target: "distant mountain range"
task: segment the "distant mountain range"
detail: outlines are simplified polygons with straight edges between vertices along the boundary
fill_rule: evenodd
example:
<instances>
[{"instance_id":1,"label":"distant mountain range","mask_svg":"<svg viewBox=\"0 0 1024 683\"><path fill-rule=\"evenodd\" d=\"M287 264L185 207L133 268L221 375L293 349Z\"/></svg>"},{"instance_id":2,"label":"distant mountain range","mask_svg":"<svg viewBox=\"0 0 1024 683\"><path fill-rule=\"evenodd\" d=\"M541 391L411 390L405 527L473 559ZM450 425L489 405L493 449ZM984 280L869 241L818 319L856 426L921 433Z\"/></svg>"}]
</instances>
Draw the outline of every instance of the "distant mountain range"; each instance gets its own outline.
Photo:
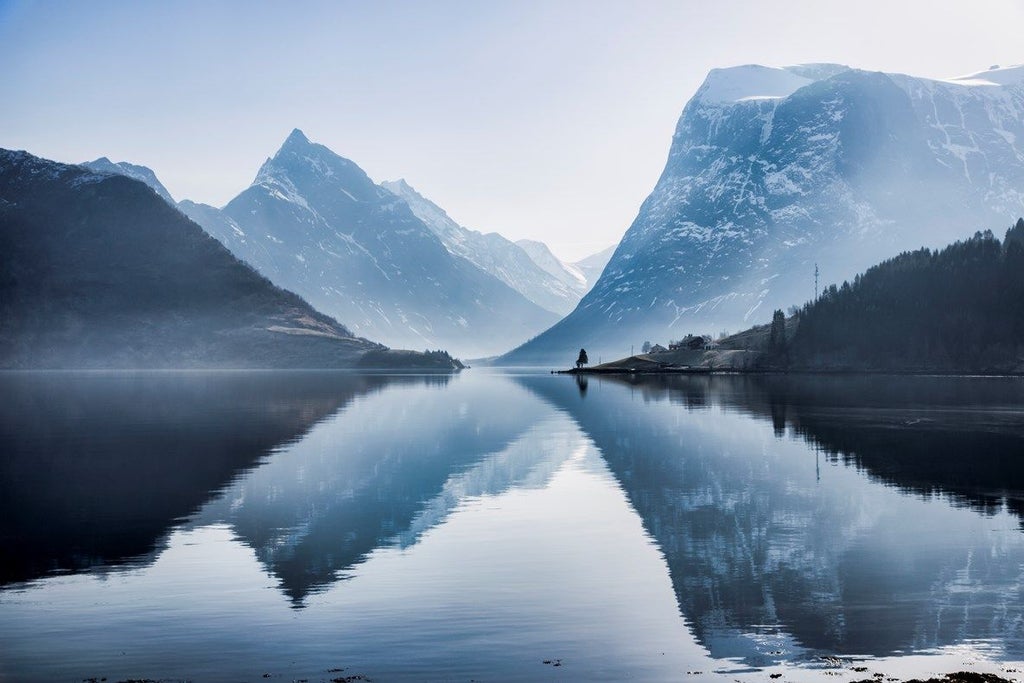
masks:
<instances>
[{"instance_id":1,"label":"distant mountain range","mask_svg":"<svg viewBox=\"0 0 1024 683\"><path fill-rule=\"evenodd\" d=\"M500 359L512 363L571 361L580 347L615 358L646 340L664 343L690 333L742 329L769 319L772 311L812 299L816 263L823 283L840 281L893 254L923 246L937 247L992 225L1008 224L1024 212L1024 66L993 70L945 81L857 70L831 63L777 68L755 65L713 70L685 108L677 125L665 170L597 282L572 313L549 330Z\"/></svg>"},{"instance_id":2,"label":"distant mountain range","mask_svg":"<svg viewBox=\"0 0 1024 683\"><path fill-rule=\"evenodd\" d=\"M260 169L253 184L221 209L185 201L175 205L272 282L298 293L318 309L344 322L353 333L407 348L449 348L464 356L488 356L537 335L499 360L515 364L572 360L582 346L592 355L616 357L647 340L664 343L691 333L717 333L767 321L773 309L798 305L814 296L816 266L822 284L844 280L897 252L952 243L980 228L1012 222L1024 209L1024 67L999 68L945 81L857 70L831 63L777 68L753 65L713 70L681 114L664 173L605 267L602 254L574 265L561 262L542 244L467 230L403 180L376 185L358 166L295 130ZM174 201L149 168L103 159L87 164L97 171L123 174L146 183L167 202Z\"/></svg>"},{"instance_id":3,"label":"distant mountain range","mask_svg":"<svg viewBox=\"0 0 1024 683\"><path fill-rule=\"evenodd\" d=\"M252 185L221 209L187 200L176 203L150 168L103 158L82 165L99 171L117 173L140 179L204 228L238 256L277 284L299 293L317 307L349 325L355 332L401 348L450 348L469 356L492 355L542 330L575 308L611 255L611 248L575 264L561 262L541 243L513 243L497 233L480 233L457 224L446 212L402 180L374 184L357 165L294 130L274 157L266 161Z\"/></svg>"},{"instance_id":4,"label":"distant mountain range","mask_svg":"<svg viewBox=\"0 0 1024 683\"><path fill-rule=\"evenodd\" d=\"M600 277L616 249L617 245L612 245L579 261L571 264L574 268L582 274L587 284L587 292L591 289ZM524 241L522 240L518 243L522 246Z\"/></svg>"},{"instance_id":5,"label":"distant mountain range","mask_svg":"<svg viewBox=\"0 0 1024 683\"><path fill-rule=\"evenodd\" d=\"M356 164L313 142L296 128L276 154L263 165L252 185L221 209L184 200L177 206L237 255L279 285L297 292L319 309L343 321L357 333L404 348L446 348L471 357L493 355L551 325L577 303L584 285L571 288L539 267L520 248L499 235L478 233L461 227L402 180L377 186Z\"/></svg>"},{"instance_id":6,"label":"distant mountain range","mask_svg":"<svg viewBox=\"0 0 1024 683\"><path fill-rule=\"evenodd\" d=\"M374 365L391 365L386 348L362 338L292 293L279 288L230 254L223 246L166 201L166 197L137 180L121 175L125 168L102 172L40 159L25 152L0 150L0 368L352 367L372 358ZM451 359L401 354L396 364L452 367ZM156 177L128 166L151 184Z\"/></svg>"},{"instance_id":7,"label":"distant mountain range","mask_svg":"<svg viewBox=\"0 0 1024 683\"><path fill-rule=\"evenodd\" d=\"M485 272L489 273L517 291L529 300L547 310L562 316L573 310L588 288L588 283L584 275L576 268L559 260L541 243L535 243L543 252L526 247L522 241L514 243L497 233L484 234L464 228L451 219L445 211L418 193L404 180L381 183L383 187L404 200L418 218L439 237L449 251L468 260Z\"/></svg>"}]
</instances>

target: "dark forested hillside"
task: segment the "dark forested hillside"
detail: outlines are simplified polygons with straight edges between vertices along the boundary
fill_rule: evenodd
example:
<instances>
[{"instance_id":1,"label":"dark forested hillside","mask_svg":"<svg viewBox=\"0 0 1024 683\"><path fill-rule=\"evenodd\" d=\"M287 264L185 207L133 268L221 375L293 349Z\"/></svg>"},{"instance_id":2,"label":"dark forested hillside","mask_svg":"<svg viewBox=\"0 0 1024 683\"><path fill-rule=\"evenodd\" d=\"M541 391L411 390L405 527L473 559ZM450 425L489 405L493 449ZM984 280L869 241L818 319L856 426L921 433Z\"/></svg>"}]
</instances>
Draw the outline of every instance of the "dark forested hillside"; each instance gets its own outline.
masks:
<instances>
[{"instance_id":1,"label":"dark forested hillside","mask_svg":"<svg viewBox=\"0 0 1024 683\"><path fill-rule=\"evenodd\" d=\"M137 180L44 160L23 152L0 151L0 368L351 367L370 351L378 358L385 347L354 336L345 326L320 313L295 294L278 288L237 259L203 230Z\"/></svg>"},{"instance_id":2,"label":"dark forested hillside","mask_svg":"<svg viewBox=\"0 0 1024 683\"><path fill-rule=\"evenodd\" d=\"M1024 371L1024 219L1020 219L1008 232L1002 244L989 230L935 252L927 249L904 253L870 269L850 283L829 287L817 301L807 304L799 314L799 325L787 349L789 366L800 368L920 370L997 372Z\"/></svg>"}]
</instances>

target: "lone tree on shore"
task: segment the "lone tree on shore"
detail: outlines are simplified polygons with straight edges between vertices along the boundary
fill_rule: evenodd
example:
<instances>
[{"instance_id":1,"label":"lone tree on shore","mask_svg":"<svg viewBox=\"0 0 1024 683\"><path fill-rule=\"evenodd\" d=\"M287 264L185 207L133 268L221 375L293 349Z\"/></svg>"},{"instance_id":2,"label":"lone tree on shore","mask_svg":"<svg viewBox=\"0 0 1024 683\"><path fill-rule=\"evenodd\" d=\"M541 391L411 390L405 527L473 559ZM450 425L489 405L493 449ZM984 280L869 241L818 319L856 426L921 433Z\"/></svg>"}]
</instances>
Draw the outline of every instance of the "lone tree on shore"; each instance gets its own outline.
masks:
<instances>
[{"instance_id":1,"label":"lone tree on shore","mask_svg":"<svg viewBox=\"0 0 1024 683\"><path fill-rule=\"evenodd\" d=\"M576 363L576 368L579 369L583 366L588 364L589 360L585 349L581 348Z\"/></svg>"}]
</instances>

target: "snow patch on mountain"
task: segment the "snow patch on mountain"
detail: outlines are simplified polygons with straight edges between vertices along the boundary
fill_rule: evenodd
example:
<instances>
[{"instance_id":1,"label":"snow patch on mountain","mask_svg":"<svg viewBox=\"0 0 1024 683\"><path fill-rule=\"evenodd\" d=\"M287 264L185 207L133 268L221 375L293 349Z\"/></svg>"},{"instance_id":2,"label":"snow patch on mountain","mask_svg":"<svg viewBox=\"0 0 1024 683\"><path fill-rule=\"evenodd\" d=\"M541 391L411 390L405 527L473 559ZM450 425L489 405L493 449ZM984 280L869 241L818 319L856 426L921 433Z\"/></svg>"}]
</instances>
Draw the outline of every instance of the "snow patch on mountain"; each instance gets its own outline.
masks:
<instances>
[{"instance_id":1,"label":"snow patch on mountain","mask_svg":"<svg viewBox=\"0 0 1024 683\"><path fill-rule=\"evenodd\" d=\"M814 79L794 73L786 68L778 68L755 65L745 65L733 67L712 69L695 97L700 101L706 103L729 103L763 99L776 99L786 97L805 85L812 83Z\"/></svg>"},{"instance_id":2,"label":"snow patch on mountain","mask_svg":"<svg viewBox=\"0 0 1024 683\"><path fill-rule=\"evenodd\" d=\"M617 245L612 245L572 264L586 279L588 291L596 283L616 249Z\"/></svg>"},{"instance_id":3,"label":"snow patch on mountain","mask_svg":"<svg viewBox=\"0 0 1024 683\"><path fill-rule=\"evenodd\" d=\"M515 243L526 252L535 263L548 273L564 282L584 289L587 284L586 278L580 270L573 265L563 262L553 254L545 243L533 240L523 239Z\"/></svg>"},{"instance_id":4,"label":"snow patch on mountain","mask_svg":"<svg viewBox=\"0 0 1024 683\"><path fill-rule=\"evenodd\" d=\"M1024 83L1024 65L1016 65L1008 67L994 66L985 71L952 78L946 82L958 85L977 86L1012 86Z\"/></svg>"}]
</instances>

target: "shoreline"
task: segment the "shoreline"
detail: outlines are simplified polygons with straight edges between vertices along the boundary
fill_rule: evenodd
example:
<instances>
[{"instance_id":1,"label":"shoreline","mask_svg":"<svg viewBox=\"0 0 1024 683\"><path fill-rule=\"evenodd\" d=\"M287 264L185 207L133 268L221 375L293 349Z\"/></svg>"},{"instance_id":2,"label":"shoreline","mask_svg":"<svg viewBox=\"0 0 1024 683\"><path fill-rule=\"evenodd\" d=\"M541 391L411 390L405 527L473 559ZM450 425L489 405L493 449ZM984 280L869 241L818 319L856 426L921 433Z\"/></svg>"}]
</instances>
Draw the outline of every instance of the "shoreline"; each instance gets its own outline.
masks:
<instances>
[{"instance_id":1,"label":"shoreline","mask_svg":"<svg viewBox=\"0 0 1024 683\"><path fill-rule=\"evenodd\" d=\"M958 671L924 677L904 678L875 673L873 677L855 679L849 683L879 683L883 681L903 683L1017 683L1016 679L1008 678L996 673L967 670ZM294 678L292 680L303 682L344 683L369 682L375 680L364 673L345 673L347 668L335 667L312 677ZM84 683L178 683L199 679L133 677L126 678L102 676L86 676L79 679ZM865 666L856 666L845 670L853 674L866 674L869 668ZM781 683L787 680L786 674L777 671L769 674L769 680L779 679ZM267 672L259 675L261 679L287 677L287 674ZM549 664L556 667L562 666L562 659L544 660L542 664ZM704 675L703 671L688 671L689 675ZM1017 669L1008 669L1000 673L1016 673ZM768 673L774 669L761 669L760 673ZM726 678L719 672L712 672L717 677Z\"/></svg>"},{"instance_id":2,"label":"shoreline","mask_svg":"<svg viewBox=\"0 0 1024 683\"><path fill-rule=\"evenodd\" d=\"M753 375L757 376L774 375L794 375L857 376L904 376L982 378L1024 378L1024 372L994 371L990 372L978 371L906 370L876 369L792 369L788 370L774 369L706 368L639 368L596 367L576 369L550 370L550 374L583 376L584 375Z\"/></svg>"}]
</instances>

